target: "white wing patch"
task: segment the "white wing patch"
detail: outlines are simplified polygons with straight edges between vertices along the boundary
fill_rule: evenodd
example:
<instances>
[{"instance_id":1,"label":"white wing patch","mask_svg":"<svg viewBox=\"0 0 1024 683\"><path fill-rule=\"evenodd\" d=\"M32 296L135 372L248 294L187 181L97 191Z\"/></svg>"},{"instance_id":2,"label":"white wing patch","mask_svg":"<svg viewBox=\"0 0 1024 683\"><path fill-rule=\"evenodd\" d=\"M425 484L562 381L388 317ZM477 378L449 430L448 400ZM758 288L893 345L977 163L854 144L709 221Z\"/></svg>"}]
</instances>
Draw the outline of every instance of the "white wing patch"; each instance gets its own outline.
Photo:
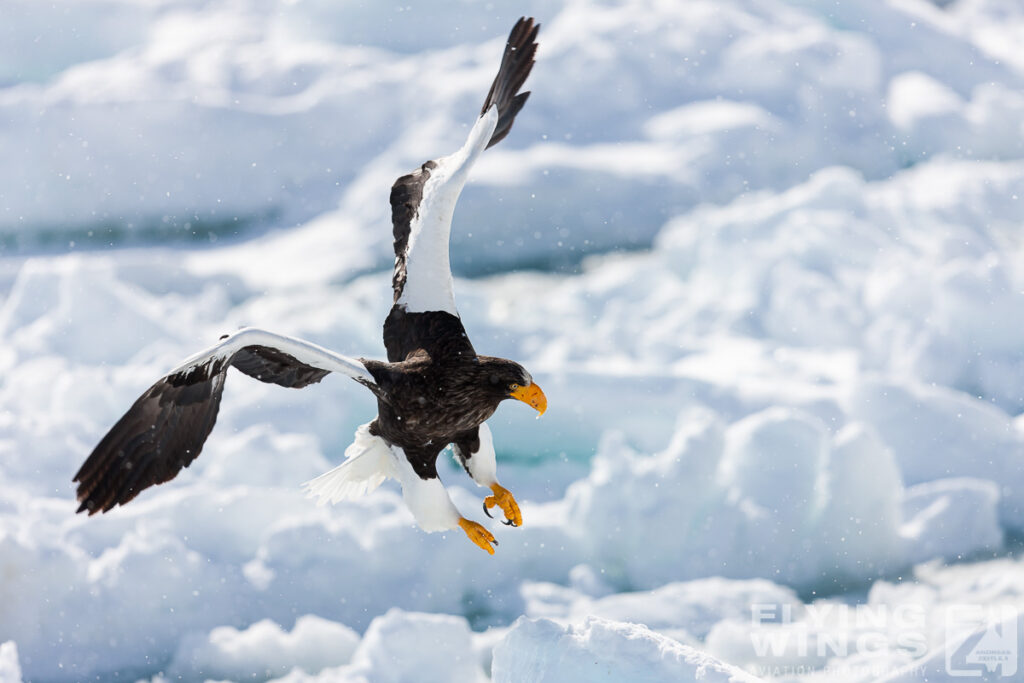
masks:
<instances>
[{"instance_id":1,"label":"white wing patch","mask_svg":"<svg viewBox=\"0 0 1024 683\"><path fill-rule=\"evenodd\" d=\"M455 304L449 254L449 243L451 224L456 203L467 179L469 170L488 143L498 122L498 109L493 105L474 125L465 144L454 154L437 160L429 178L425 183L417 214L410 226L410 236L406 254L406 282L397 304L405 306L408 312L444 311L458 316Z\"/></svg>"}]
</instances>

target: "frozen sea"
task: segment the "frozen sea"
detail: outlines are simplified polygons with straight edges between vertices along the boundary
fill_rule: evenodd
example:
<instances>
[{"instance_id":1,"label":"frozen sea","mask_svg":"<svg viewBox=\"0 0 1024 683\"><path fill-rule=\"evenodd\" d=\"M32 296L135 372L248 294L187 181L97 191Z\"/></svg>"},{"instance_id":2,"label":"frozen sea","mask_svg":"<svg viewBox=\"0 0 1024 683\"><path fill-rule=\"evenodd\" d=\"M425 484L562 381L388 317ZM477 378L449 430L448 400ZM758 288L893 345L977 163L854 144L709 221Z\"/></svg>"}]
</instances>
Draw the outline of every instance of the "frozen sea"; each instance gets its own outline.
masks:
<instances>
[{"instance_id":1,"label":"frozen sea","mask_svg":"<svg viewBox=\"0 0 1024 683\"><path fill-rule=\"evenodd\" d=\"M1024 4L999 0L826 2L815 0L598 0L410 3L304 0L3 0L0 24L0 681L343 681L441 683L619 681L1024 681L1024 165ZM339 462L356 428L375 413L370 394L342 377L296 392L231 375L217 426L200 458L173 481L102 517L76 517L72 475L104 433L153 380L222 334L248 324L310 339L348 355L382 357L381 325L390 305L389 185L398 175L458 148L478 112L510 26L523 13L543 23L530 100L508 138L481 158L456 210L451 251L460 313L479 351L521 360L550 398L544 418L508 403L492 418L502 482L523 504L523 528L493 527L501 546L492 558L457 533L425 534L416 528L393 482L359 501L318 508L298 486ZM479 520L482 493L446 455L440 473L462 513Z\"/></svg>"}]
</instances>

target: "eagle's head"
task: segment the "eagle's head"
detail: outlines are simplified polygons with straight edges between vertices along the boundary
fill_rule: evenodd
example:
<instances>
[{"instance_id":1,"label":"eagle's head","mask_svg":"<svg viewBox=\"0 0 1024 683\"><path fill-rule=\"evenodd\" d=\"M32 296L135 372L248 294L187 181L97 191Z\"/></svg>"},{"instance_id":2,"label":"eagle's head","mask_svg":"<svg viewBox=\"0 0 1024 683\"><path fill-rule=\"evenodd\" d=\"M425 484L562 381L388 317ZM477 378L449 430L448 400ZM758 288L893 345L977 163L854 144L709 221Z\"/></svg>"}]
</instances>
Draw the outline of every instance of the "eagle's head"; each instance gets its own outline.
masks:
<instances>
[{"instance_id":1,"label":"eagle's head","mask_svg":"<svg viewBox=\"0 0 1024 683\"><path fill-rule=\"evenodd\" d=\"M493 398L500 402L505 399L512 398L525 403L539 412L538 417L545 412L547 405L546 396L539 386L534 383L531 375L519 364L508 359L479 356L481 382L485 391Z\"/></svg>"}]
</instances>

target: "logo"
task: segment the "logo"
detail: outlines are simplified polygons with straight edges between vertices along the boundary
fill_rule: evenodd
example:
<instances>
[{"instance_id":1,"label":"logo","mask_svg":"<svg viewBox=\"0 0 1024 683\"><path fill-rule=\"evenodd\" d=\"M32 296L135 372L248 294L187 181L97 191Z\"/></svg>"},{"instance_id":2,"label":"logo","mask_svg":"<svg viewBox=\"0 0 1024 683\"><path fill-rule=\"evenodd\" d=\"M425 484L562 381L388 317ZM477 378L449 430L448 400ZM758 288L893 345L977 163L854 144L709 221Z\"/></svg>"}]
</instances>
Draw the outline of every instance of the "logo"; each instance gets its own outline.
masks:
<instances>
[{"instance_id":1,"label":"logo","mask_svg":"<svg viewBox=\"0 0 1024 683\"><path fill-rule=\"evenodd\" d=\"M815 674L825 680L840 679L877 680L895 672L900 666L886 660L889 653L900 652L903 657L918 659L928 654L927 610L921 605L852 605L823 601L802 606L798 620L794 620L793 609L790 604L752 604L749 629L751 672L767 678L798 677Z\"/></svg>"},{"instance_id":2,"label":"logo","mask_svg":"<svg viewBox=\"0 0 1024 683\"><path fill-rule=\"evenodd\" d=\"M949 645L946 649L946 671L950 676L961 677L1009 678L1015 676L1018 670L1019 656L1018 611L1007 606L953 605L946 613L946 635Z\"/></svg>"}]
</instances>

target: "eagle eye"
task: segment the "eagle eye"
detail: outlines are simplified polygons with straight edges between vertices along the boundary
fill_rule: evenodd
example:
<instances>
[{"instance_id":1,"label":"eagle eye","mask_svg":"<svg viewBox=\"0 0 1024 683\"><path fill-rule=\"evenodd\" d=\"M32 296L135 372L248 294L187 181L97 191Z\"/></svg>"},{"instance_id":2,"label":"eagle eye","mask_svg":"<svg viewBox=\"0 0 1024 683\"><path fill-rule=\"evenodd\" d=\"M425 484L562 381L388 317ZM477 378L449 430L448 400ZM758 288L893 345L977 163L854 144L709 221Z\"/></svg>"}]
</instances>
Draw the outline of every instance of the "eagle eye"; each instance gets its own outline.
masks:
<instances>
[{"instance_id":1,"label":"eagle eye","mask_svg":"<svg viewBox=\"0 0 1024 683\"><path fill-rule=\"evenodd\" d=\"M512 383L509 388L513 391L517 390L519 388L519 384L515 383Z\"/></svg>"}]
</instances>

